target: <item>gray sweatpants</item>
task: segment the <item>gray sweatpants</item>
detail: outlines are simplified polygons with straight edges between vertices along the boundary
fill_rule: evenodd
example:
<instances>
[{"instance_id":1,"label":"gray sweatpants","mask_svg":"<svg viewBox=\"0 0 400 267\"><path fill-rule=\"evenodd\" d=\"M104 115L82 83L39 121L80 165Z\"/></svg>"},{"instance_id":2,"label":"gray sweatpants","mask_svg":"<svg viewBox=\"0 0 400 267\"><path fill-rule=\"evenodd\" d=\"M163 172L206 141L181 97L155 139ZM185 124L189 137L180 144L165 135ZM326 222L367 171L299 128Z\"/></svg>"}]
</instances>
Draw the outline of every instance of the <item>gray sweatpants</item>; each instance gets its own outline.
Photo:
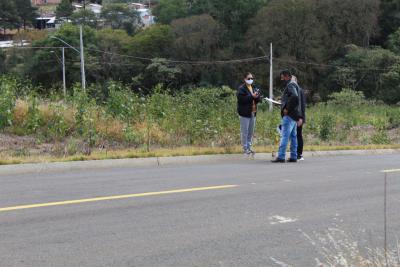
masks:
<instances>
[{"instance_id":1,"label":"gray sweatpants","mask_svg":"<svg viewBox=\"0 0 400 267\"><path fill-rule=\"evenodd\" d=\"M244 151L250 150L252 145L252 141L255 129L256 118L255 113L252 113L252 114L251 118L244 117L240 116L240 122L241 140L242 146Z\"/></svg>"}]
</instances>

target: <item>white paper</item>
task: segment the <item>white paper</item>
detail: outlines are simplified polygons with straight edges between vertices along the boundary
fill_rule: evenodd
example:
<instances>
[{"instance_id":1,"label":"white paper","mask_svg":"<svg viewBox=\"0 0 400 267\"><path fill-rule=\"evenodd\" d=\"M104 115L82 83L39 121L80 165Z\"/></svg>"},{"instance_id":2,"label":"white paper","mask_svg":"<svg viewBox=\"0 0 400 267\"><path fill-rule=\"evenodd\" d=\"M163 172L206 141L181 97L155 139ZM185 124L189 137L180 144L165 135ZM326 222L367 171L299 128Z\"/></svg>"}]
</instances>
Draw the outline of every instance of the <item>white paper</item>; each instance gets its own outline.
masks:
<instances>
[{"instance_id":1,"label":"white paper","mask_svg":"<svg viewBox=\"0 0 400 267\"><path fill-rule=\"evenodd\" d=\"M272 103L279 105L281 105L281 102L276 101L267 97L265 97L264 100L265 100Z\"/></svg>"}]
</instances>

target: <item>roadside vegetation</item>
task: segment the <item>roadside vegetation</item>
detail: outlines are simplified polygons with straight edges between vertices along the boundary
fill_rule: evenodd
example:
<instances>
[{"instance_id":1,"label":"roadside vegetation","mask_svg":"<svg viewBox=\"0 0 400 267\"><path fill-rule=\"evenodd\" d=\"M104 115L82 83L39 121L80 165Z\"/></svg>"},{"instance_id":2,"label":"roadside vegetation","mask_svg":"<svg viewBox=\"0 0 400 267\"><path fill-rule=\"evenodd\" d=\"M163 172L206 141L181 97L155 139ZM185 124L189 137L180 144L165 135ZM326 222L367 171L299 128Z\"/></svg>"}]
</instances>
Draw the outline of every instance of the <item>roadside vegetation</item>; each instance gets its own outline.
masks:
<instances>
[{"instance_id":1,"label":"roadside vegetation","mask_svg":"<svg viewBox=\"0 0 400 267\"><path fill-rule=\"evenodd\" d=\"M240 140L235 91L228 87L208 87L169 91L157 85L149 95L135 92L118 82L109 82L103 90L104 95L99 95L95 87L88 88L86 93L82 91L79 85L73 86L73 92L65 99L56 94L45 98L38 95L41 89L24 80L3 76L0 80L0 128L3 141L0 145L0 155L4 158L33 157L62 157L98 155L99 152L108 153L109 157L118 157L112 151L124 150L127 157L163 155L196 154L196 147L204 154L217 153L234 153L240 151ZM383 147L400 144L400 107L366 100L362 93L345 88L341 92L332 94L327 102L319 103L309 107L307 121L304 131L305 138L308 149L319 147L360 147L364 146ZM268 152L275 151L279 138L276 128L280 120L279 110L275 108L273 113L268 112L268 104L261 104L257 119L257 126L255 144L261 151ZM179 148L181 152L171 153L165 152Z\"/></svg>"},{"instance_id":2,"label":"roadside vegetation","mask_svg":"<svg viewBox=\"0 0 400 267\"><path fill-rule=\"evenodd\" d=\"M26 40L30 47L0 48L0 156L10 160L40 156L54 158L83 157L102 158L118 150L130 156L173 155L194 153L203 149L203 153L229 153L240 152L235 90L240 83L244 72L251 71L265 94L269 86L268 61L269 44L273 44L274 72L287 67L297 76L306 93L309 105L307 122L304 132L307 149L316 149L395 146L399 144L400 62L400 6L391 0L300 0L206 0L202 1L174 0L151 1L152 14L156 17L156 24L146 27L139 21L137 12L124 0L91 1L104 5L98 17L86 10L73 12L70 1L65 1L56 8L57 17L65 17L64 24L51 31L31 30L37 11L28 0L15 2L5 1L0 2L0 16L8 19L0 21L1 31L0 39L9 38L7 30L16 30L14 40ZM275 129L280 120L279 111L268 112L264 103L259 110L255 143L258 151L270 152L275 150L279 137ZM83 39L87 90L83 93L80 84L80 54L66 46L65 52L66 87L67 97L61 96L63 82L61 58L61 40L76 48L80 45L78 24L83 24ZM274 83L274 95L280 95L280 85L278 79Z\"/></svg>"}]
</instances>

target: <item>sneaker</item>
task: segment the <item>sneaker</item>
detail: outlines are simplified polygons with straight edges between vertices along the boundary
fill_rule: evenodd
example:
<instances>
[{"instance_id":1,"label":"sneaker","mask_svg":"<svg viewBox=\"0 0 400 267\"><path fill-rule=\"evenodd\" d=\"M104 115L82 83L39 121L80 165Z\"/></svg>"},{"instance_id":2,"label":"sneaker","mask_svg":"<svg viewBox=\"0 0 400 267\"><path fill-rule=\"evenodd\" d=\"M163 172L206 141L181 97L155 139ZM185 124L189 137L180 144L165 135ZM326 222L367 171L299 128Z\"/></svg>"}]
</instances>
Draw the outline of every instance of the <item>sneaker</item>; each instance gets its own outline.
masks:
<instances>
[{"instance_id":1,"label":"sneaker","mask_svg":"<svg viewBox=\"0 0 400 267\"><path fill-rule=\"evenodd\" d=\"M290 160L289 158L287 162L294 163L298 162L297 161L297 159L294 159L290 158Z\"/></svg>"},{"instance_id":2,"label":"sneaker","mask_svg":"<svg viewBox=\"0 0 400 267\"><path fill-rule=\"evenodd\" d=\"M285 163L285 160L283 159L277 158L271 161L273 163Z\"/></svg>"},{"instance_id":3,"label":"sneaker","mask_svg":"<svg viewBox=\"0 0 400 267\"><path fill-rule=\"evenodd\" d=\"M256 154L253 150L249 149L249 153L252 155L255 155Z\"/></svg>"},{"instance_id":4,"label":"sneaker","mask_svg":"<svg viewBox=\"0 0 400 267\"><path fill-rule=\"evenodd\" d=\"M304 157L302 156L298 156L297 160L302 161L304 161Z\"/></svg>"}]
</instances>

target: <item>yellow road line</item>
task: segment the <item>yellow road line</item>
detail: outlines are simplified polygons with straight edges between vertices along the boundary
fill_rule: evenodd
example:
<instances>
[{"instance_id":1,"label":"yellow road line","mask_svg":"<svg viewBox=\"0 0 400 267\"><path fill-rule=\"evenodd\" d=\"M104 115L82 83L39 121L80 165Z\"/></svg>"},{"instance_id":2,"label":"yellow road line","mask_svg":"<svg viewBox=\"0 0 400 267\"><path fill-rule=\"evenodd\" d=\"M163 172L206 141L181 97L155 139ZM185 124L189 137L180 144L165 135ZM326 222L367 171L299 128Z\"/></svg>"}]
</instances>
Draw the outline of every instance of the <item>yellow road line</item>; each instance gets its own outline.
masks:
<instances>
[{"instance_id":1,"label":"yellow road line","mask_svg":"<svg viewBox=\"0 0 400 267\"><path fill-rule=\"evenodd\" d=\"M400 169L392 169L390 170L382 170L382 172L387 173L391 173L400 172Z\"/></svg>"},{"instance_id":2,"label":"yellow road line","mask_svg":"<svg viewBox=\"0 0 400 267\"><path fill-rule=\"evenodd\" d=\"M65 205L78 204L82 203L103 201L110 200L114 200L132 198L141 197L162 195L171 194L191 192L211 190L226 189L231 188L238 187L238 185L221 185L223 186L200 187L195 188L181 189L166 191L152 192L132 194L125 195L121 195L101 197L64 201L44 203L17 206L0 208L0 212L14 211L17 210L37 208L44 207Z\"/></svg>"}]
</instances>

